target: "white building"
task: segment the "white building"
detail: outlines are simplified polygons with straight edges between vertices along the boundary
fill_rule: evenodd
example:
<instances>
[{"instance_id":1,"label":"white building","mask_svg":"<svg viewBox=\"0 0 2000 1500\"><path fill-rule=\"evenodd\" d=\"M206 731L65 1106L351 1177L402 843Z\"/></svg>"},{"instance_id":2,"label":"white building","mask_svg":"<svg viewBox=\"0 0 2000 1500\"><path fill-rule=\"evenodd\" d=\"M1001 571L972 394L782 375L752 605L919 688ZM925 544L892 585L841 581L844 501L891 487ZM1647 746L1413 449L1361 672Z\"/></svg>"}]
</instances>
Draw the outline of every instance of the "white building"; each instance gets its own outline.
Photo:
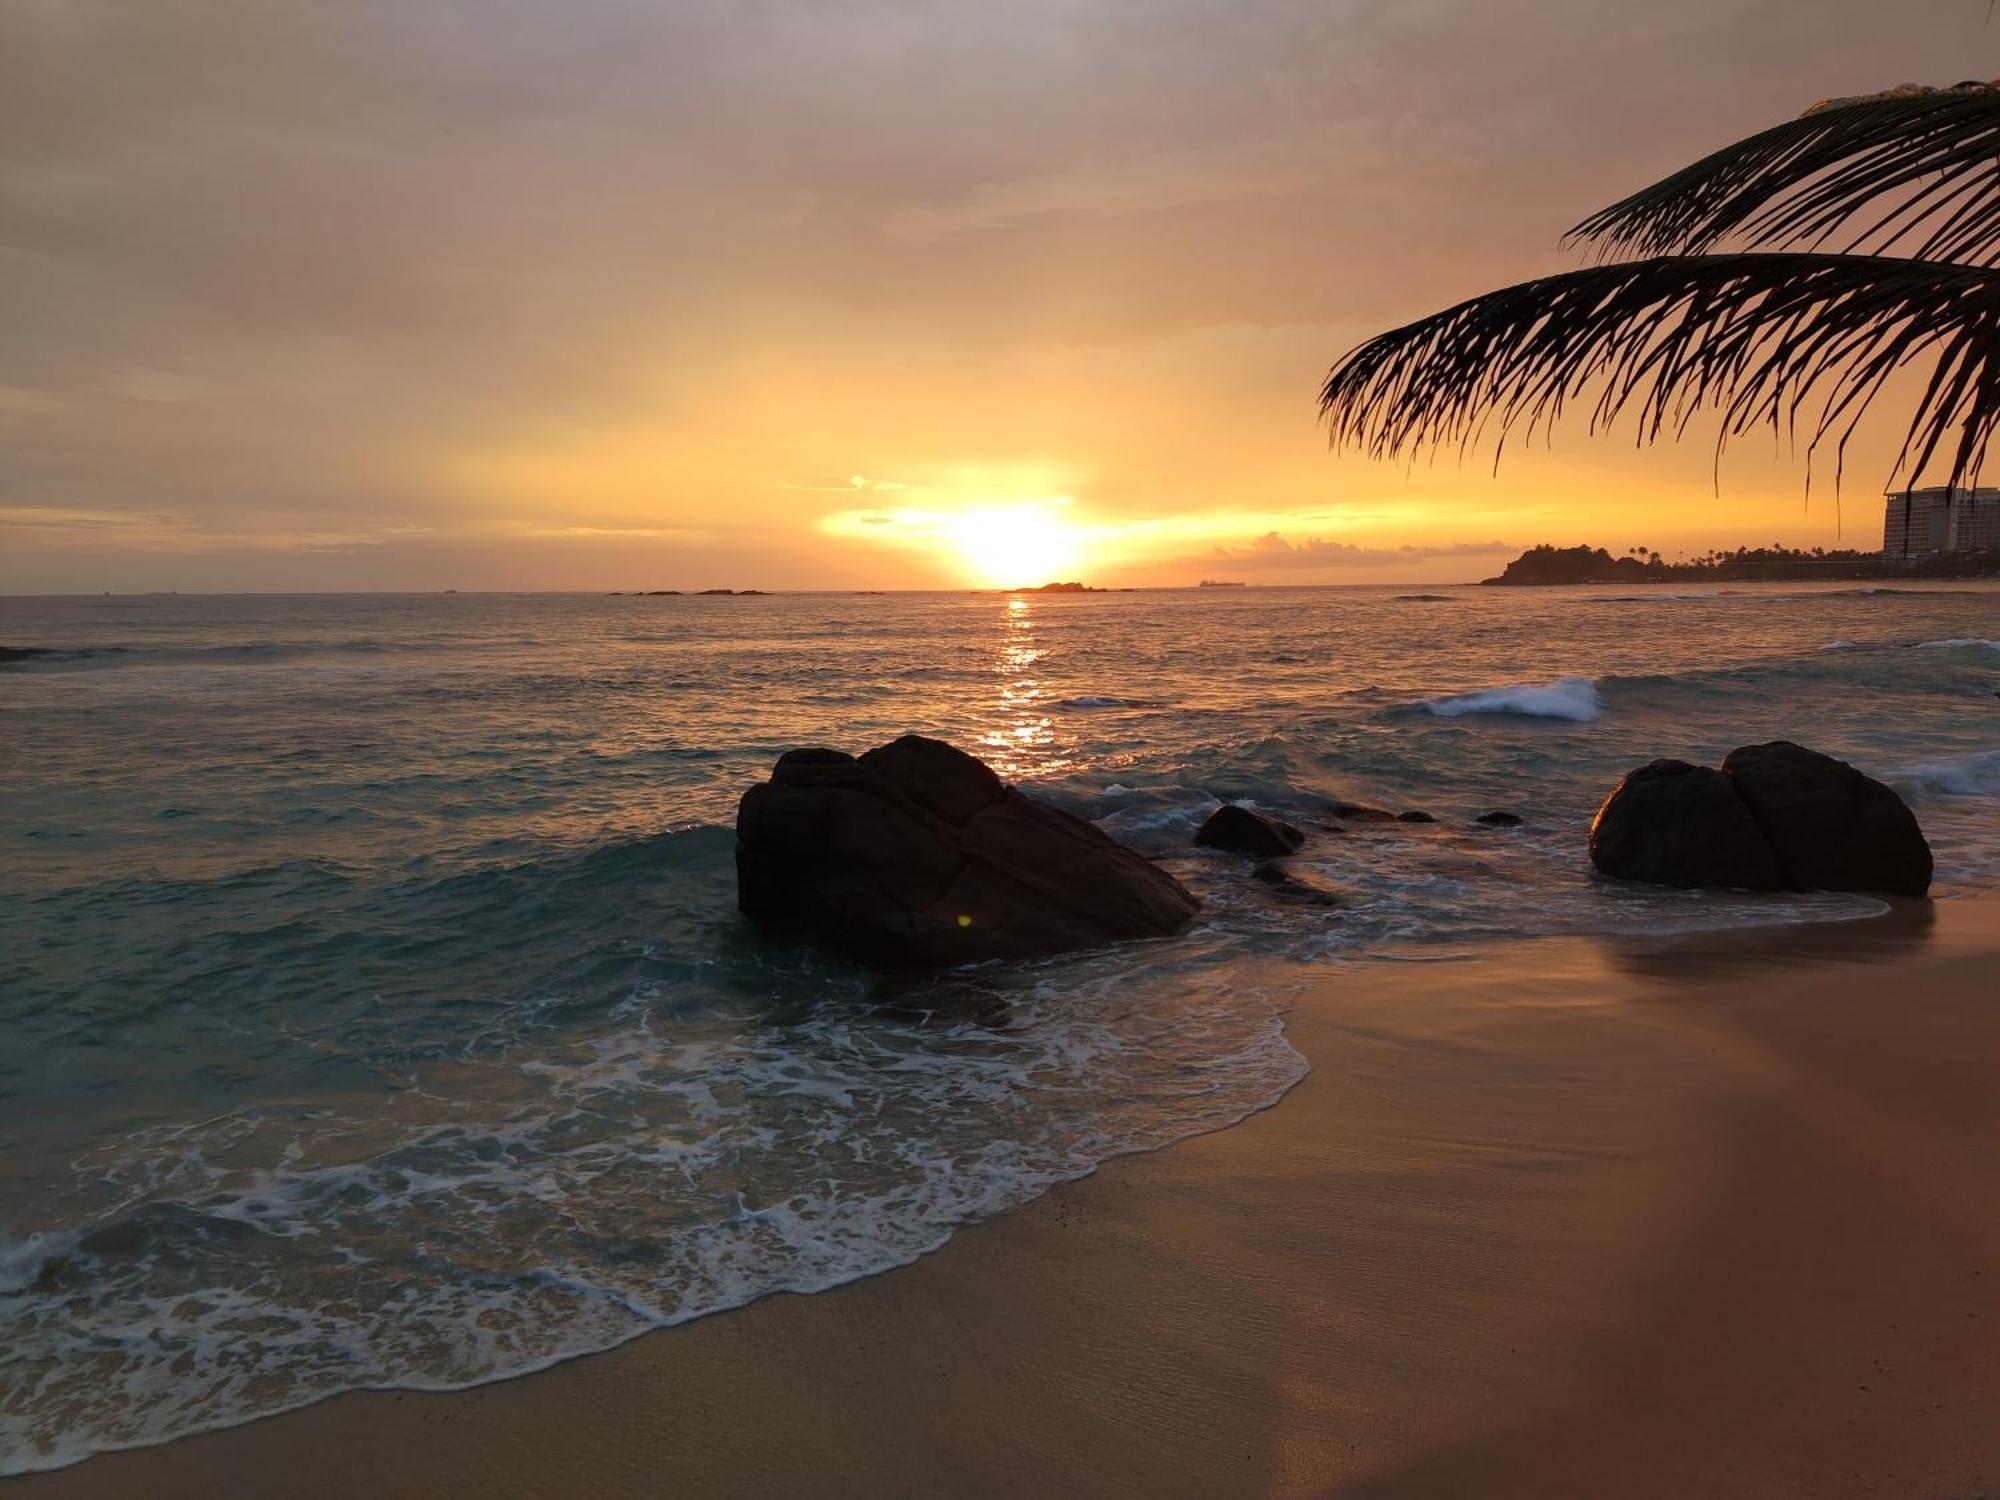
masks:
<instances>
[{"instance_id":1,"label":"white building","mask_svg":"<svg viewBox=\"0 0 2000 1500\"><path fill-rule=\"evenodd\" d=\"M2000 488L1955 489L1941 486L1890 493L1886 498L1883 549L1884 556L1916 557L1943 552L2000 549Z\"/></svg>"}]
</instances>

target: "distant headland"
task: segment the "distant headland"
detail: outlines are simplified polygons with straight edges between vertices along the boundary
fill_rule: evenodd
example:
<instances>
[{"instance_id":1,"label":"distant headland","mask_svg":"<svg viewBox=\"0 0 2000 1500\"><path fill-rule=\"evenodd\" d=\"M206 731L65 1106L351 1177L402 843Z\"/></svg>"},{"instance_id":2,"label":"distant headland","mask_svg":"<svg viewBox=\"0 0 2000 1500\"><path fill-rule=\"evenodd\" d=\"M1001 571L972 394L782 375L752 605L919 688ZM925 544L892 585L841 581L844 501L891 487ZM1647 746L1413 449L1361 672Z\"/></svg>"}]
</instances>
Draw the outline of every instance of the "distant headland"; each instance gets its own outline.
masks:
<instances>
[{"instance_id":1,"label":"distant headland","mask_svg":"<svg viewBox=\"0 0 2000 1500\"><path fill-rule=\"evenodd\" d=\"M1907 558L1872 551L1787 548L1779 545L1712 552L1696 559L1672 562L1649 548L1636 548L1624 556L1614 556L1604 548L1581 545L1562 549L1545 543L1529 549L1507 565L1500 576L1480 580L1485 585L1518 586L1708 582L1849 580L1891 578L1960 578L2000 576L2000 550L1936 553Z\"/></svg>"},{"instance_id":2,"label":"distant headland","mask_svg":"<svg viewBox=\"0 0 2000 1500\"><path fill-rule=\"evenodd\" d=\"M1039 586L1018 588L1003 591L1014 594L1039 593L1076 594L1114 592L1134 592L1132 588L1109 589L1085 585L1078 581L1066 581L1062 582L1050 582Z\"/></svg>"}]
</instances>

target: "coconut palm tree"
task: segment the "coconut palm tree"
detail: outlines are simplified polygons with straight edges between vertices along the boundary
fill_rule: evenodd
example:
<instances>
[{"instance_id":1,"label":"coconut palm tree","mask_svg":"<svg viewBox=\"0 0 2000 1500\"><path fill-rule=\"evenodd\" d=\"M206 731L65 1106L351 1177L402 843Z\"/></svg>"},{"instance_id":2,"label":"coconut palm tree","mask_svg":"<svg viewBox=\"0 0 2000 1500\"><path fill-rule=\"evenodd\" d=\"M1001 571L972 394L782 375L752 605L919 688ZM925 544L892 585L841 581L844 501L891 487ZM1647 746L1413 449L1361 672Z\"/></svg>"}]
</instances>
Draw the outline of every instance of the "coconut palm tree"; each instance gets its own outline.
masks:
<instances>
[{"instance_id":1,"label":"coconut palm tree","mask_svg":"<svg viewBox=\"0 0 2000 1500\"><path fill-rule=\"evenodd\" d=\"M1808 432L1807 471L1821 443L1833 443L1836 467L1860 418L1897 370L1929 368L1890 477L1912 483L1937 458L1950 485L1974 483L2000 413L2000 84L1971 83L1827 101L1795 119L1733 144L1585 219L1565 239L1595 247L1599 263L1489 293L1364 342L1332 367L1320 399L1331 442L1381 458L1495 441L1495 462L1511 437L1542 434L1572 406L1585 406L1593 433L1631 411L1642 443L1680 434L1701 410L1719 412L1718 460L1729 439L1766 424L1781 433Z\"/></svg>"}]
</instances>

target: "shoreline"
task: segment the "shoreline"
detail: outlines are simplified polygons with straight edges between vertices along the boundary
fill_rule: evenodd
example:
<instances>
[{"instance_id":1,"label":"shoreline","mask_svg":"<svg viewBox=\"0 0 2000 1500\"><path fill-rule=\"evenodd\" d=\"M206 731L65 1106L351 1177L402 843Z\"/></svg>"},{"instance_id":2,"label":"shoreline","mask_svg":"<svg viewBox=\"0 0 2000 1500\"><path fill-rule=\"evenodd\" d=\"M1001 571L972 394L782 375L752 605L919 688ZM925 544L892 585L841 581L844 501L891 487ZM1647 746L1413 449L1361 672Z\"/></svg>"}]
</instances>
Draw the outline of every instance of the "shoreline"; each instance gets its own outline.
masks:
<instances>
[{"instance_id":1,"label":"shoreline","mask_svg":"<svg viewBox=\"0 0 2000 1500\"><path fill-rule=\"evenodd\" d=\"M9 1495L525 1493L1016 1492L1032 1487L1119 1493L1838 1495L1974 1493L2000 1473L2000 1350L1987 1349L1993 1295L1981 1278L2000 1246L2000 1104L1989 1085L2000 1049L1982 994L2000 950L2000 900L1898 903L1886 917L1669 940L1540 938L1451 958L1387 956L1272 974L1294 991L1287 1031L1313 1071L1277 1104L1225 1130L1106 1165L1020 1209L969 1227L917 1262L810 1296L781 1294L540 1371L454 1393L358 1392L248 1423L12 1480Z\"/></svg>"}]
</instances>

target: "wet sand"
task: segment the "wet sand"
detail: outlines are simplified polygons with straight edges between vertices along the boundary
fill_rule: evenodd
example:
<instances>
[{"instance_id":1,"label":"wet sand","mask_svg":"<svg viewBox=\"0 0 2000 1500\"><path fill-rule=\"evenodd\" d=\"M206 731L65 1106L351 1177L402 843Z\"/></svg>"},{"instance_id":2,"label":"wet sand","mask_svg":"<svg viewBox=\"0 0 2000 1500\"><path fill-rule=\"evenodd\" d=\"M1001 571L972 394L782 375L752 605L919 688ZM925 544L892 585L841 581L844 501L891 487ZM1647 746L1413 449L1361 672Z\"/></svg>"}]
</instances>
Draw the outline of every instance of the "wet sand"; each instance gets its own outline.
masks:
<instances>
[{"instance_id":1,"label":"wet sand","mask_svg":"<svg viewBox=\"0 0 2000 1500\"><path fill-rule=\"evenodd\" d=\"M455 1394L360 1393L257 1423L13 1482L9 1497L258 1495L1267 1494L1382 1496L1983 1496L2000 1484L2000 902L1909 904L1883 920L1689 943L1542 940L1445 959L1388 959L1271 975L1296 991L1287 1025L1314 1072L1279 1105L1233 1129L1109 1166L1021 1211L967 1230L917 1264L816 1297L778 1297L516 1381Z\"/></svg>"}]
</instances>

